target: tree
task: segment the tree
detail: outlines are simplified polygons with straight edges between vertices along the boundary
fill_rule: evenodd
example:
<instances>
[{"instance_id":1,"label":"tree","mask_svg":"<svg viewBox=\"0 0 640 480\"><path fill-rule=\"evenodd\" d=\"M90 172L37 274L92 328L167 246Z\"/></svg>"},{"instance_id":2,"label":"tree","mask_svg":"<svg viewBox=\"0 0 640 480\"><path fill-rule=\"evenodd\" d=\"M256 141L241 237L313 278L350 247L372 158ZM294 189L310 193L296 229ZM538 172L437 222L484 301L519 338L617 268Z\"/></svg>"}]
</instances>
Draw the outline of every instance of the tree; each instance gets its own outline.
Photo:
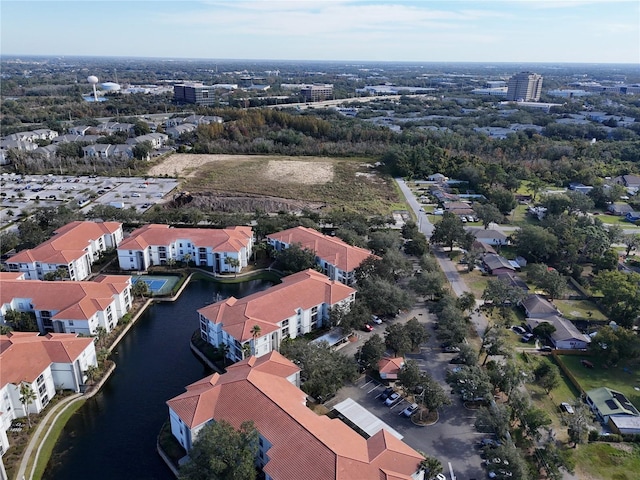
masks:
<instances>
[{"instance_id":1,"label":"tree","mask_svg":"<svg viewBox=\"0 0 640 480\"><path fill-rule=\"evenodd\" d=\"M391 250L397 250L400 245L400 239L396 232L390 231L376 231L371 233L369 237L368 247L377 254L382 255Z\"/></svg>"},{"instance_id":2,"label":"tree","mask_svg":"<svg viewBox=\"0 0 640 480\"><path fill-rule=\"evenodd\" d=\"M253 350L252 354L255 355L257 350L256 347L256 342L259 337L260 337L261 333L261 328L260 326L256 324L251 328L250 332L252 336L252 342Z\"/></svg>"},{"instance_id":3,"label":"tree","mask_svg":"<svg viewBox=\"0 0 640 480\"><path fill-rule=\"evenodd\" d=\"M560 377L559 370L557 366L543 360L533 371L537 383L544 389L548 395L551 391L551 390L558 386L560 382Z\"/></svg>"},{"instance_id":4,"label":"tree","mask_svg":"<svg viewBox=\"0 0 640 480\"><path fill-rule=\"evenodd\" d=\"M426 330L424 324L420 323L416 317L413 317L405 323L404 328L411 343L411 350L414 351L418 349L421 344L425 342L429 339L429 335Z\"/></svg>"},{"instance_id":5,"label":"tree","mask_svg":"<svg viewBox=\"0 0 640 480\"><path fill-rule=\"evenodd\" d=\"M259 450L259 435L252 422L243 422L237 431L228 423L224 421L211 421L200 430L192 448L189 453L189 461L180 468L180 480L254 480L257 474L255 466L255 460Z\"/></svg>"},{"instance_id":6,"label":"tree","mask_svg":"<svg viewBox=\"0 0 640 480\"><path fill-rule=\"evenodd\" d=\"M22 312L15 310L8 310L5 315L4 321L11 326L13 330L20 332L37 332L39 329L34 314L29 312Z\"/></svg>"},{"instance_id":7,"label":"tree","mask_svg":"<svg viewBox=\"0 0 640 480\"><path fill-rule=\"evenodd\" d=\"M418 273L409 280L409 288L415 292L418 295L425 298L433 299L442 295L444 284L444 280L441 271L425 271Z\"/></svg>"},{"instance_id":8,"label":"tree","mask_svg":"<svg viewBox=\"0 0 640 480\"><path fill-rule=\"evenodd\" d=\"M19 391L20 395L20 401L23 406L25 414L27 418L29 428L31 428L29 405L36 400L36 395L31 386L31 385L25 382L21 382Z\"/></svg>"},{"instance_id":9,"label":"tree","mask_svg":"<svg viewBox=\"0 0 640 480\"><path fill-rule=\"evenodd\" d=\"M422 372L418 384L422 389L420 400L423 406L429 411L436 411L445 405L451 405L451 401L450 396L437 381L436 381L426 372Z\"/></svg>"},{"instance_id":10,"label":"tree","mask_svg":"<svg viewBox=\"0 0 640 480\"><path fill-rule=\"evenodd\" d=\"M383 358L386 348L384 341L378 334L374 334L359 348L355 355L356 359L361 366L368 369L377 365L379 361Z\"/></svg>"},{"instance_id":11,"label":"tree","mask_svg":"<svg viewBox=\"0 0 640 480\"><path fill-rule=\"evenodd\" d=\"M541 338L548 338L556 331L556 327L551 323L542 321L532 330L533 334Z\"/></svg>"},{"instance_id":12,"label":"tree","mask_svg":"<svg viewBox=\"0 0 640 480\"><path fill-rule=\"evenodd\" d=\"M489 357L495 355L504 355L508 350L506 339L506 335L503 329L495 326L489 326L484 333L482 340L481 351L484 351L486 355L482 365L485 365Z\"/></svg>"},{"instance_id":13,"label":"tree","mask_svg":"<svg viewBox=\"0 0 640 480\"><path fill-rule=\"evenodd\" d=\"M95 381L98 377L99 372L99 368L97 366L93 365L88 365L86 370L84 372L87 378L87 382L90 383L94 383Z\"/></svg>"},{"instance_id":14,"label":"tree","mask_svg":"<svg viewBox=\"0 0 640 480\"><path fill-rule=\"evenodd\" d=\"M429 243L424 235L420 234L407 242L404 247L405 253L408 255L419 256L423 255L429 251Z\"/></svg>"},{"instance_id":15,"label":"tree","mask_svg":"<svg viewBox=\"0 0 640 480\"><path fill-rule=\"evenodd\" d=\"M393 351L395 356L402 356L412 349L412 341L403 325L396 323L387 326L384 333L386 346Z\"/></svg>"},{"instance_id":16,"label":"tree","mask_svg":"<svg viewBox=\"0 0 640 480\"><path fill-rule=\"evenodd\" d=\"M499 438L505 438L509 432L511 413L511 408L507 405L493 402L487 407L482 407L478 413L474 425L477 430L484 433L493 433Z\"/></svg>"},{"instance_id":17,"label":"tree","mask_svg":"<svg viewBox=\"0 0 640 480\"><path fill-rule=\"evenodd\" d=\"M286 249L276 252L276 267L281 270L286 274L294 273L312 268L314 268L316 264L316 256L314 251L307 249L303 249L300 244L292 244Z\"/></svg>"},{"instance_id":18,"label":"tree","mask_svg":"<svg viewBox=\"0 0 640 480\"><path fill-rule=\"evenodd\" d=\"M504 216L498 208L494 204L489 203L483 204L474 205L473 209L476 214L483 224L484 229L488 229L489 225L492 223L496 223L498 224L504 222Z\"/></svg>"},{"instance_id":19,"label":"tree","mask_svg":"<svg viewBox=\"0 0 640 480\"><path fill-rule=\"evenodd\" d=\"M616 321L620 325L626 327L631 327L640 313L640 274L636 273L628 273L617 271L604 270L598 273L595 278L593 284L596 289L600 291L603 295L601 302L606 312L612 320Z\"/></svg>"},{"instance_id":20,"label":"tree","mask_svg":"<svg viewBox=\"0 0 640 480\"><path fill-rule=\"evenodd\" d=\"M438 475L443 472L443 467L440 461L433 457L427 456L425 454L425 458L420 463L420 467L425 473L425 480L433 480L437 479Z\"/></svg>"},{"instance_id":21,"label":"tree","mask_svg":"<svg viewBox=\"0 0 640 480\"><path fill-rule=\"evenodd\" d=\"M529 265L527 269L527 278L547 293L552 300L558 298L564 294L568 287L565 277L556 270L548 267L547 265L541 263Z\"/></svg>"},{"instance_id":22,"label":"tree","mask_svg":"<svg viewBox=\"0 0 640 480\"><path fill-rule=\"evenodd\" d=\"M395 315L401 310L407 309L413 304L413 300L406 290L397 285L396 283L374 276L358 282L358 291L360 299L371 311L381 315Z\"/></svg>"},{"instance_id":23,"label":"tree","mask_svg":"<svg viewBox=\"0 0 640 480\"><path fill-rule=\"evenodd\" d=\"M615 365L621 360L633 359L640 357L640 338L631 330L618 326L613 327L608 325L599 329L589 346L590 350L600 357L607 365Z\"/></svg>"},{"instance_id":24,"label":"tree","mask_svg":"<svg viewBox=\"0 0 640 480\"><path fill-rule=\"evenodd\" d=\"M463 401L489 400L492 394L492 385L486 372L481 367L464 365L458 371L448 370L446 377L447 381L451 387L453 392L460 395Z\"/></svg>"},{"instance_id":25,"label":"tree","mask_svg":"<svg viewBox=\"0 0 640 480\"><path fill-rule=\"evenodd\" d=\"M466 291L456 300L456 305L461 311L466 312L470 311L474 309L476 305L476 301L475 296L472 291Z\"/></svg>"},{"instance_id":26,"label":"tree","mask_svg":"<svg viewBox=\"0 0 640 480\"><path fill-rule=\"evenodd\" d=\"M503 188L497 188L486 193L491 203L495 205L499 212L504 215L508 215L517 205L516 201L515 196L512 192L507 190Z\"/></svg>"},{"instance_id":27,"label":"tree","mask_svg":"<svg viewBox=\"0 0 640 480\"><path fill-rule=\"evenodd\" d=\"M136 144L132 149L132 152L134 159L141 160L148 160L150 154L153 149L152 143L148 141L144 141Z\"/></svg>"},{"instance_id":28,"label":"tree","mask_svg":"<svg viewBox=\"0 0 640 480\"><path fill-rule=\"evenodd\" d=\"M588 439L591 412L586 405L579 399L572 403L574 414L563 416L568 428L569 441L574 444L574 448L576 448L578 444L582 444L586 443Z\"/></svg>"},{"instance_id":29,"label":"tree","mask_svg":"<svg viewBox=\"0 0 640 480\"><path fill-rule=\"evenodd\" d=\"M58 267L55 271L46 273L42 278L46 281L56 281L63 280L69 278L69 273L68 268L62 267Z\"/></svg>"},{"instance_id":30,"label":"tree","mask_svg":"<svg viewBox=\"0 0 640 480\"><path fill-rule=\"evenodd\" d=\"M431 243L442 243L449 247L452 251L454 244L459 243L464 240L466 233L462 222L459 217L450 212L445 212L441 221L435 225L431 239Z\"/></svg>"},{"instance_id":31,"label":"tree","mask_svg":"<svg viewBox=\"0 0 640 480\"><path fill-rule=\"evenodd\" d=\"M138 279L133 285L131 290L133 295L142 297L149 296L151 292L149 286L144 280Z\"/></svg>"},{"instance_id":32,"label":"tree","mask_svg":"<svg viewBox=\"0 0 640 480\"><path fill-rule=\"evenodd\" d=\"M540 429L551 424L551 419L547 413L547 412L541 409L532 406L522 411L518 412L520 423L525 433L531 438L536 440L540 440Z\"/></svg>"},{"instance_id":33,"label":"tree","mask_svg":"<svg viewBox=\"0 0 640 480\"><path fill-rule=\"evenodd\" d=\"M628 235L623 235L622 241L626 247L625 253L628 258L631 252L637 250L640 246L640 234L630 234Z\"/></svg>"},{"instance_id":34,"label":"tree","mask_svg":"<svg viewBox=\"0 0 640 480\"><path fill-rule=\"evenodd\" d=\"M460 351L457 356L461 359L462 363L471 366L477 365L478 361L478 353L473 346L467 343L462 343L459 345Z\"/></svg>"},{"instance_id":35,"label":"tree","mask_svg":"<svg viewBox=\"0 0 640 480\"><path fill-rule=\"evenodd\" d=\"M543 197L541 201L541 205L547 209L546 215L559 215L566 211L571 205L571 201L566 195L562 194L548 194Z\"/></svg>"},{"instance_id":36,"label":"tree","mask_svg":"<svg viewBox=\"0 0 640 480\"><path fill-rule=\"evenodd\" d=\"M415 387L421 383L421 374L420 367L416 361L412 359L407 359L404 363L398 374L398 382L405 387L406 391L413 391Z\"/></svg>"},{"instance_id":37,"label":"tree","mask_svg":"<svg viewBox=\"0 0 640 480\"><path fill-rule=\"evenodd\" d=\"M594 209L594 203L592 199L588 196L580 192L574 191L567 191L565 194L570 202L569 207L571 212L580 212L585 213L589 212Z\"/></svg>"},{"instance_id":38,"label":"tree","mask_svg":"<svg viewBox=\"0 0 640 480\"><path fill-rule=\"evenodd\" d=\"M539 226L535 225L526 225L521 228L512 234L513 242L517 252L531 262L546 262L551 256L555 254L558 248L558 239L554 234Z\"/></svg>"},{"instance_id":39,"label":"tree","mask_svg":"<svg viewBox=\"0 0 640 480\"><path fill-rule=\"evenodd\" d=\"M225 257L225 264L229 265L233 270L235 274L234 276L237 276L237 269L240 265L240 260L234 257Z\"/></svg>"},{"instance_id":40,"label":"tree","mask_svg":"<svg viewBox=\"0 0 640 480\"><path fill-rule=\"evenodd\" d=\"M489 304L490 309L498 308L503 321L508 322L509 308L516 305L526 297L526 292L516 285L512 285L499 279L490 279L482 295L482 299Z\"/></svg>"}]
</instances>

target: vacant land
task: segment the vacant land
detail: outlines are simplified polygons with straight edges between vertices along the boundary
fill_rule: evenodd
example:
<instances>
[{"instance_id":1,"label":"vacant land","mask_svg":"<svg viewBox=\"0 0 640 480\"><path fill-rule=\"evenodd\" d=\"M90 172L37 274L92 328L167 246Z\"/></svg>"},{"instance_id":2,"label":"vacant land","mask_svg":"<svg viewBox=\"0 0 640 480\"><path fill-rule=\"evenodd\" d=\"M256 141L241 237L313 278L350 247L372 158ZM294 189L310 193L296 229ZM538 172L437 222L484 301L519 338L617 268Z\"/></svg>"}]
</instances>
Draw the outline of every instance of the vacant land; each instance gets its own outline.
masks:
<instances>
[{"instance_id":1,"label":"vacant land","mask_svg":"<svg viewBox=\"0 0 640 480\"><path fill-rule=\"evenodd\" d=\"M586 480L598 479L625 480L636 480L640 470L640 447L636 445L632 444L598 443L592 443L585 445L580 445L573 454L576 462L576 473L578 478Z\"/></svg>"},{"instance_id":2,"label":"vacant land","mask_svg":"<svg viewBox=\"0 0 640 480\"><path fill-rule=\"evenodd\" d=\"M391 178L379 175L367 160L347 158L228 155L207 155L177 154L169 157L160 164L151 168L148 174L176 176L184 178L182 189L191 193L196 207L245 212L260 210L271 212L282 210L337 210L362 213L366 215L388 215L398 207L399 197L397 188Z\"/></svg>"}]
</instances>

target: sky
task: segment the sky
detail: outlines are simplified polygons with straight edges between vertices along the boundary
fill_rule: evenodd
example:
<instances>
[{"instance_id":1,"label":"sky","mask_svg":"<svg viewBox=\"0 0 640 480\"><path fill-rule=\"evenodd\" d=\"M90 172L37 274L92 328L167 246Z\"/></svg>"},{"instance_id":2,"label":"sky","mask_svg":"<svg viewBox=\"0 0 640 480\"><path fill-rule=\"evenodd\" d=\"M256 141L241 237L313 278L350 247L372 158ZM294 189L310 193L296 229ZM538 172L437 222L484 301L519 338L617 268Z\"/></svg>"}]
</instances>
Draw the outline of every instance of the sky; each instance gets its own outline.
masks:
<instances>
[{"instance_id":1,"label":"sky","mask_svg":"<svg viewBox=\"0 0 640 480\"><path fill-rule=\"evenodd\" d=\"M1 0L0 5L0 54L5 55L107 56L224 59L450 62L640 63L640 0L275 0L218 0L200 1L178 0L105 0L61 1Z\"/></svg>"}]
</instances>

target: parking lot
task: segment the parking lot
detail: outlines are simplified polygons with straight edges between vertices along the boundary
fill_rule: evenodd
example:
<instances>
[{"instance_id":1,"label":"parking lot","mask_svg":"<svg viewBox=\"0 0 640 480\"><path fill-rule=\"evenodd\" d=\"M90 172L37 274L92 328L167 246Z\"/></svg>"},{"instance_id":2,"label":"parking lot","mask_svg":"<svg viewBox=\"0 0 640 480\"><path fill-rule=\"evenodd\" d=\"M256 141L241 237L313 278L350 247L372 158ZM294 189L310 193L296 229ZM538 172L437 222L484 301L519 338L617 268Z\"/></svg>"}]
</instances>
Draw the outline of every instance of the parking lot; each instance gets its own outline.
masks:
<instances>
[{"instance_id":1,"label":"parking lot","mask_svg":"<svg viewBox=\"0 0 640 480\"><path fill-rule=\"evenodd\" d=\"M82 212L87 213L95 204L110 205L120 208L135 208L139 213L158 203L162 203L170 192L179 184L175 179L131 177L114 177L51 175L24 175L4 173L1 178L1 189L0 228L4 228L17 220L26 211L30 211L35 207L47 207L65 205L74 208L80 207Z\"/></svg>"},{"instance_id":2,"label":"parking lot","mask_svg":"<svg viewBox=\"0 0 640 480\"><path fill-rule=\"evenodd\" d=\"M335 397L326 405L330 407L347 398L351 398L404 436L403 441L414 448L436 458L442 462L446 479L465 480L486 478L486 473L481 466L480 450L474 445L487 434L479 434L474 428L475 412L465 408L458 396L452 396L452 405L441 408L439 418L435 424L427 426L414 425L411 420L400 414L410 403L407 399L402 399L388 407L380 397L386 386L367 376L363 376L355 384L342 388ZM402 322L414 316L427 325L431 337L427 343L422 346L420 351L404 356L418 362L422 370L427 372L444 387L446 392L451 390L445 381L446 369L456 367L448 362L456 355L443 353L436 338L432 326L434 319L420 304L394 321ZM387 323L375 326L371 333L359 332L360 340L344 348L340 353L351 354L370 336L376 333L382 336Z\"/></svg>"}]
</instances>

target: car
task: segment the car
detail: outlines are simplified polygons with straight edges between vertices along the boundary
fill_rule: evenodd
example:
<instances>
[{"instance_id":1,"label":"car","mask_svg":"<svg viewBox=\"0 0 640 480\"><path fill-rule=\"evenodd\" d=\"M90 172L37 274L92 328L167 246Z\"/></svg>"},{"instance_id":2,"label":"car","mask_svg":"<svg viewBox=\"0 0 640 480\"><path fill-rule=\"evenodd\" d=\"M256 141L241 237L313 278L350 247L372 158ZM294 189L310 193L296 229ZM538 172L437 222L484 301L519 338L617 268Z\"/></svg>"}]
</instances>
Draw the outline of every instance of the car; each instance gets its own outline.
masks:
<instances>
[{"instance_id":1,"label":"car","mask_svg":"<svg viewBox=\"0 0 640 480\"><path fill-rule=\"evenodd\" d=\"M409 417L418 409L418 405L417 403L413 403L402 411L401 414L402 416Z\"/></svg>"},{"instance_id":2,"label":"car","mask_svg":"<svg viewBox=\"0 0 640 480\"><path fill-rule=\"evenodd\" d=\"M139 193L135 192L131 194L132 197L139 198L141 195Z\"/></svg>"},{"instance_id":3,"label":"car","mask_svg":"<svg viewBox=\"0 0 640 480\"><path fill-rule=\"evenodd\" d=\"M453 358L448 362L451 364L463 364L465 363L464 359L458 356Z\"/></svg>"},{"instance_id":4,"label":"car","mask_svg":"<svg viewBox=\"0 0 640 480\"><path fill-rule=\"evenodd\" d=\"M572 406L570 404L566 402L562 402L560 405L561 410L567 413L568 414L574 414L574 410Z\"/></svg>"},{"instance_id":5,"label":"car","mask_svg":"<svg viewBox=\"0 0 640 480\"><path fill-rule=\"evenodd\" d=\"M545 346L547 345L540 347L539 350L543 352L549 352L553 351L553 348L550 346Z\"/></svg>"},{"instance_id":6,"label":"car","mask_svg":"<svg viewBox=\"0 0 640 480\"><path fill-rule=\"evenodd\" d=\"M450 345L451 346L447 346L443 347L443 352L446 353L456 353L460 352L460 348L456 346Z\"/></svg>"},{"instance_id":7,"label":"car","mask_svg":"<svg viewBox=\"0 0 640 480\"><path fill-rule=\"evenodd\" d=\"M527 343L535 336L531 333L525 333L521 338L521 342L526 343Z\"/></svg>"},{"instance_id":8,"label":"car","mask_svg":"<svg viewBox=\"0 0 640 480\"><path fill-rule=\"evenodd\" d=\"M373 322L379 325L382 324L382 319L375 315L372 315L371 318Z\"/></svg>"},{"instance_id":9,"label":"car","mask_svg":"<svg viewBox=\"0 0 640 480\"><path fill-rule=\"evenodd\" d=\"M380 397L382 401L385 401L394 391L392 387L388 387L381 393Z\"/></svg>"},{"instance_id":10,"label":"car","mask_svg":"<svg viewBox=\"0 0 640 480\"><path fill-rule=\"evenodd\" d=\"M368 324L364 324L362 328L362 330L366 332L370 332L373 331L373 327L372 326Z\"/></svg>"},{"instance_id":11,"label":"car","mask_svg":"<svg viewBox=\"0 0 640 480\"><path fill-rule=\"evenodd\" d=\"M492 438L482 438L477 444L477 446L482 447L497 447L502 445L501 442Z\"/></svg>"},{"instance_id":12,"label":"car","mask_svg":"<svg viewBox=\"0 0 640 480\"><path fill-rule=\"evenodd\" d=\"M441 473L438 473L435 478L435 480L447 480L445 475ZM472 480L474 480L473 478Z\"/></svg>"},{"instance_id":13,"label":"car","mask_svg":"<svg viewBox=\"0 0 640 480\"><path fill-rule=\"evenodd\" d=\"M523 327L519 326L513 326L511 327L514 332L518 334L523 335L527 332L526 331Z\"/></svg>"},{"instance_id":14,"label":"car","mask_svg":"<svg viewBox=\"0 0 640 480\"><path fill-rule=\"evenodd\" d=\"M393 392L385 401L385 405L390 407L400 400L401 398L399 393L397 392Z\"/></svg>"}]
</instances>

